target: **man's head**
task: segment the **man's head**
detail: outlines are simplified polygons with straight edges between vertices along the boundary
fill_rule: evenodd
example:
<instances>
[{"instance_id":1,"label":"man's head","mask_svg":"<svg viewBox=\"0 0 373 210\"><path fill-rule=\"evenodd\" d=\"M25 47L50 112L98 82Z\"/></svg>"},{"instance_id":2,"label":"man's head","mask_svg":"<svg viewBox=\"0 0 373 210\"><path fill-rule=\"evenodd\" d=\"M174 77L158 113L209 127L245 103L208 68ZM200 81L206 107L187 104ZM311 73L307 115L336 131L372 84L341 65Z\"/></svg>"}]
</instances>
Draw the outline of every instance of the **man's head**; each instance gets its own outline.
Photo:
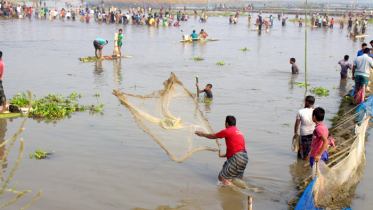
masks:
<instances>
[{"instance_id":1,"label":"man's head","mask_svg":"<svg viewBox=\"0 0 373 210\"><path fill-rule=\"evenodd\" d=\"M365 43L362 44L362 49L364 50L367 46L367 44Z\"/></svg>"},{"instance_id":2,"label":"man's head","mask_svg":"<svg viewBox=\"0 0 373 210\"><path fill-rule=\"evenodd\" d=\"M201 32L204 32L204 29L201 29Z\"/></svg>"},{"instance_id":3,"label":"man's head","mask_svg":"<svg viewBox=\"0 0 373 210\"><path fill-rule=\"evenodd\" d=\"M193 33L195 33L195 30L193 30Z\"/></svg>"},{"instance_id":4,"label":"man's head","mask_svg":"<svg viewBox=\"0 0 373 210\"><path fill-rule=\"evenodd\" d=\"M368 54L369 56L370 50L370 49L366 47L363 51L365 53L363 54Z\"/></svg>"},{"instance_id":5,"label":"man's head","mask_svg":"<svg viewBox=\"0 0 373 210\"><path fill-rule=\"evenodd\" d=\"M319 122L324 120L325 112L325 110L323 108L319 107L315 109L314 109L312 114L312 118L313 122Z\"/></svg>"},{"instance_id":6,"label":"man's head","mask_svg":"<svg viewBox=\"0 0 373 210\"><path fill-rule=\"evenodd\" d=\"M211 84L207 84L205 88L205 90L209 92L212 88L212 85Z\"/></svg>"},{"instance_id":7,"label":"man's head","mask_svg":"<svg viewBox=\"0 0 373 210\"><path fill-rule=\"evenodd\" d=\"M370 44L373 48L373 40L372 41L371 39Z\"/></svg>"},{"instance_id":8,"label":"man's head","mask_svg":"<svg viewBox=\"0 0 373 210\"><path fill-rule=\"evenodd\" d=\"M349 60L349 56L347 55L345 55L344 58L345 61L348 61Z\"/></svg>"},{"instance_id":9,"label":"man's head","mask_svg":"<svg viewBox=\"0 0 373 210\"><path fill-rule=\"evenodd\" d=\"M106 40L106 44L108 44L108 40Z\"/></svg>"},{"instance_id":10,"label":"man's head","mask_svg":"<svg viewBox=\"0 0 373 210\"><path fill-rule=\"evenodd\" d=\"M290 64L294 64L296 62L295 58L291 58L290 60Z\"/></svg>"},{"instance_id":11,"label":"man's head","mask_svg":"<svg viewBox=\"0 0 373 210\"><path fill-rule=\"evenodd\" d=\"M1 50L0 52L0 59L2 59L2 54L3 54Z\"/></svg>"},{"instance_id":12,"label":"man's head","mask_svg":"<svg viewBox=\"0 0 373 210\"><path fill-rule=\"evenodd\" d=\"M314 105L315 99L313 96L307 96L305 99L305 106L306 108L311 107Z\"/></svg>"},{"instance_id":13,"label":"man's head","mask_svg":"<svg viewBox=\"0 0 373 210\"><path fill-rule=\"evenodd\" d=\"M122 29L119 29L119 34L122 34Z\"/></svg>"},{"instance_id":14,"label":"man's head","mask_svg":"<svg viewBox=\"0 0 373 210\"><path fill-rule=\"evenodd\" d=\"M228 128L232 126L236 126L236 118L233 116L229 115L226 117L225 126L227 128Z\"/></svg>"}]
</instances>

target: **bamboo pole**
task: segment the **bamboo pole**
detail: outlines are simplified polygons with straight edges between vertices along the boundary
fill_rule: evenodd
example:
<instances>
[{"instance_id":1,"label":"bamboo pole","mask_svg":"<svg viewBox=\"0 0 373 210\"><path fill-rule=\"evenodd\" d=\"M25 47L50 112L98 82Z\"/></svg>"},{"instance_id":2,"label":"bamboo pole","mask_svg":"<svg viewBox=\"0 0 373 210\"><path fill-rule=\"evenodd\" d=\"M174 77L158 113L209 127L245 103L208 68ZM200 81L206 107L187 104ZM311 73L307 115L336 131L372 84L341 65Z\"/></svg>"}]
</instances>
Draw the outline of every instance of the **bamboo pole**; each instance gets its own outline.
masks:
<instances>
[{"instance_id":1,"label":"bamboo pole","mask_svg":"<svg viewBox=\"0 0 373 210\"><path fill-rule=\"evenodd\" d=\"M307 86L308 88L307 79L307 30L308 26L307 28L308 14L308 0L306 0L305 18L306 25L305 30L305 90L307 93Z\"/></svg>"},{"instance_id":2,"label":"bamboo pole","mask_svg":"<svg viewBox=\"0 0 373 210\"><path fill-rule=\"evenodd\" d=\"M199 98L199 86L197 86L197 98ZM196 78L196 83L198 84L199 77L197 75Z\"/></svg>"},{"instance_id":3,"label":"bamboo pole","mask_svg":"<svg viewBox=\"0 0 373 210\"><path fill-rule=\"evenodd\" d=\"M248 196L248 210L252 210L252 196Z\"/></svg>"}]
</instances>

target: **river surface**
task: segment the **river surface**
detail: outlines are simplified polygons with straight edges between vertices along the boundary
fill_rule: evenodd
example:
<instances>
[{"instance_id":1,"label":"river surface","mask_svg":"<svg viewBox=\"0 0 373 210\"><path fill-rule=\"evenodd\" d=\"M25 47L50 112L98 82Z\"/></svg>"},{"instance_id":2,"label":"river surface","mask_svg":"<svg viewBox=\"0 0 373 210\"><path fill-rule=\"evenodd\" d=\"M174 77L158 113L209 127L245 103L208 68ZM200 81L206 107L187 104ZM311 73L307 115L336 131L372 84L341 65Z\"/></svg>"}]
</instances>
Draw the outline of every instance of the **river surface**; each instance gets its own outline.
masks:
<instances>
[{"instance_id":1,"label":"river surface","mask_svg":"<svg viewBox=\"0 0 373 210\"><path fill-rule=\"evenodd\" d=\"M249 26L245 17L240 17L238 25L228 25L228 17L210 17L207 23L201 23L192 17L186 22L181 22L182 27L152 27L133 25L97 24L91 18L91 22L25 19L0 20L0 44L5 67L3 86L8 99L29 89L39 98L46 93L68 95L75 92L86 96L79 100L80 104L105 103L103 114L75 113L68 119L49 121L28 119L20 136L25 140L24 156L10 184L11 188L18 182L18 190L31 189L32 193L23 196L7 209L16 209L29 203L39 189L43 190L40 199L29 209L154 209L164 206L180 209L247 209L247 195L252 195L254 209L288 209L287 200L294 198L299 192L293 187L304 178L297 176L298 166L303 164L290 149L296 112L302 105L306 89L295 86L296 82L304 82L304 51L305 27L299 28L297 24L290 22L284 28L277 19L269 32L257 33L253 25ZM164 150L148 135L139 128L132 115L112 93L114 88L128 93L143 95L163 88L163 81L169 78L170 72L174 72L190 92L195 92L195 75L199 76L201 87L208 83L213 84L214 99L211 105L200 102L200 107L215 132L224 129L225 115L234 115L237 119L237 126L245 136L249 160L243 180L248 185L261 191L260 193L236 188L218 186L217 176L225 160L218 157L217 152L199 151L181 164L171 161ZM337 63L346 54L351 55L351 62L363 42L370 42L368 38L355 40L346 37L348 31L337 24L334 29L308 28L308 82L314 87L322 87L330 90L329 97L316 97L316 105L326 109L326 124L330 127L330 120L337 111L341 98L350 87L353 81L341 82ZM130 59L82 63L77 58L94 55L93 40L97 38L109 39L109 44L103 48L103 54L112 55L114 35L121 27L124 35L122 54L134 56ZM352 206L356 209L371 209L372 201L373 144L367 141L367 165L357 191L358 196ZM202 43L170 43L181 39L182 31L187 34L202 30L221 41ZM0 137L9 138L18 128L23 118L0 120ZM4 175L8 175L15 162L19 144L18 140L3 167ZM27 157L38 149L56 152L49 159L36 161ZM292 76L289 61L294 56L300 69L300 75ZM189 59L202 56L205 60L196 62ZM230 65L220 66L214 65L220 60ZM245 47L251 50L246 52L238 50ZM97 100L93 95L97 93L101 95ZM220 140L221 146L225 149L224 141ZM7 193L3 198L12 199ZM370 27L367 34L373 34Z\"/></svg>"}]
</instances>

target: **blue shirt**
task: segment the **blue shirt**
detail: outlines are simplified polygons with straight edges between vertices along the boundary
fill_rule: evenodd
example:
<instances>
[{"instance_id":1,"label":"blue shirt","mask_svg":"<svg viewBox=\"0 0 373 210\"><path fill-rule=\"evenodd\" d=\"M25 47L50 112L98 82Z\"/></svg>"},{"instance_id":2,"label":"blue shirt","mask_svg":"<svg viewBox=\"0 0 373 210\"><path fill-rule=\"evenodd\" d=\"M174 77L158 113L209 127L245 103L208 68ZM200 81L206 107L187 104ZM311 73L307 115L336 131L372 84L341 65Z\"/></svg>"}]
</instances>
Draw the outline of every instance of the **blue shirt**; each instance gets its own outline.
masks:
<instances>
[{"instance_id":1,"label":"blue shirt","mask_svg":"<svg viewBox=\"0 0 373 210\"><path fill-rule=\"evenodd\" d=\"M99 38L95 40L101 45L106 44L106 40L100 39Z\"/></svg>"},{"instance_id":2,"label":"blue shirt","mask_svg":"<svg viewBox=\"0 0 373 210\"><path fill-rule=\"evenodd\" d=\"M196 39L198 39L198 35L196 33L192 33L191 36L193 40Z\"/></svg>"},{"instance_id":3,"label":"blue shirt","mask_svg":"<svg viewBox=\"0 0 373 210\"><path fill-rule=\"evenodd\" d=\"M360 50L359 52L358 50L357 56L362 56L364 54L362 50ZM373 54L370 52L369 56L372 57L373 57Z\"/></svg>"}]
</instances>

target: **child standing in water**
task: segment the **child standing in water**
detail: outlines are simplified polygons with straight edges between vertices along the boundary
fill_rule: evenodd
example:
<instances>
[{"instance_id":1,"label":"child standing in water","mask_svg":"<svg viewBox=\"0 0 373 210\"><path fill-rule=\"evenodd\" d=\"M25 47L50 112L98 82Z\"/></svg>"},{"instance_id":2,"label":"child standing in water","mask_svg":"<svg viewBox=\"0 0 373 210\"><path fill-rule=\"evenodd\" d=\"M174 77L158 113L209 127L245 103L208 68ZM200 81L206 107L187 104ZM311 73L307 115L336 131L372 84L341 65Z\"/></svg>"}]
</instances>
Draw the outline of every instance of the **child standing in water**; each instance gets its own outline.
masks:
<instances>
[{"instance_id":1,"label":"child standing in water","mask_svg":"<svg viewBox=\"0 0 373 210\"><path fill-rule=\"evenodd\" d=\"M292 74L298 74L299 70L298 71L298 66L294 63L296 62L295 58L291 58L290 60L290 64L292 64L292 69L291 67L292 71Z\"/></svg>"},{"instance_id":2,"label":"child standing in water","mask_svg":"<svg viewBox=\"0 0 373 210\"><path fill-rule=\"evenodd\" d=\"M317 161L322 160L325 162L329 159L329 155L327 151L327 146L329 145L329 141L328 139L329 133L328 129L324 123L323 122L324 117L325 115L325 111L323 108L319 107L313 110L313 112L312 117L313 121L316 125L315 124L315 129L313 133L313 137L311 146L310 163L311 168L315 162L319 162Z\"/></svg>"}]
</instances>

